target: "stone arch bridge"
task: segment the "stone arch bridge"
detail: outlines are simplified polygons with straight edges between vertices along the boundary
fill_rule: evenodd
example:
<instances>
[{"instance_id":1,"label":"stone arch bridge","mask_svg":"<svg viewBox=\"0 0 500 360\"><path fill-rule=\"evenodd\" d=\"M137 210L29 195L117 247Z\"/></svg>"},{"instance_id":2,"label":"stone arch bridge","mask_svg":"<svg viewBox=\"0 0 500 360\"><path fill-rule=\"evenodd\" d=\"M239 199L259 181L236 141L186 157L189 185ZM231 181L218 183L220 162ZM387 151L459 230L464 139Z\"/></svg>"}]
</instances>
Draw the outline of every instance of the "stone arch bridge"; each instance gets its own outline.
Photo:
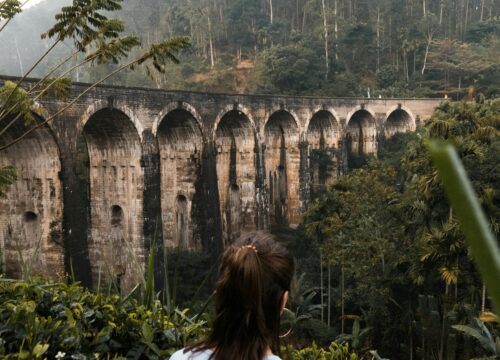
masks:
<instances>
[{"instance_id":1,"label":"stone arch bridge","mask_svg":"<svg viewBox=\"0 0 500 360\"><path fill-rule=\"evenodd\" d=\"M379 141L398 132L413 131L428 119L441 100L431 99L368 99L214 94L105 86L100 86L87 93L59 117L0 154L0 167L11 163L17 167L19 179L0 200L0 252L4 269L8 275L15 276L25 271L21 265L36 256L36 272L57 278L72 268L80 280L89 286L98 279L117 279L122 286L128 287L138 279L133 264L142 264L156 234L155 244L161 249L179 246L186 249L202 249L217 254L242 232L267 228L272 224L297 225L312 193L333 181L344 172L349 161L361 155L376 155ZM23 125L16 125L0 137L0 145L5 145L23 133ZM44 99L40 119L57 111L65 103ZM87 88L86 84L75 84L72 89L73 98Z\"/></svg>"}]
</instances>

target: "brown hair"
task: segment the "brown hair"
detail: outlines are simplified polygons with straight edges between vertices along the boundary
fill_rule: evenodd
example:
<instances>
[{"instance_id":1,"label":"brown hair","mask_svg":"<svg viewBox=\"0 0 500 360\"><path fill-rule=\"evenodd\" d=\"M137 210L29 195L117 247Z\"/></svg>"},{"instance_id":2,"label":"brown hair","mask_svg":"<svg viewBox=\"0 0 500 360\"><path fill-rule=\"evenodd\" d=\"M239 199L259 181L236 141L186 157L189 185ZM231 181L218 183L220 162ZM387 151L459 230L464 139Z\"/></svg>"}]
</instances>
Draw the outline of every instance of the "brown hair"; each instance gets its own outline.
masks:
<instances>
[{"instance_id":1,"label":"brown hair","mask_svg":"<svg viewBox=\"0 0 500 360\"><path fill-rule=\"evenodd\" d=\"M271 234L263 231L258 231L244 234L224 252L215 294L215 318L211 333L205 340L189 349L196 352L214 348L214 352L211 358L217 360L262 360L268 347L275 353L279 351L279 338L281 303L284 293L290 290L291 283L294 271L294 263L284 246L277 241Z\"/></svg>"}]
</instances>

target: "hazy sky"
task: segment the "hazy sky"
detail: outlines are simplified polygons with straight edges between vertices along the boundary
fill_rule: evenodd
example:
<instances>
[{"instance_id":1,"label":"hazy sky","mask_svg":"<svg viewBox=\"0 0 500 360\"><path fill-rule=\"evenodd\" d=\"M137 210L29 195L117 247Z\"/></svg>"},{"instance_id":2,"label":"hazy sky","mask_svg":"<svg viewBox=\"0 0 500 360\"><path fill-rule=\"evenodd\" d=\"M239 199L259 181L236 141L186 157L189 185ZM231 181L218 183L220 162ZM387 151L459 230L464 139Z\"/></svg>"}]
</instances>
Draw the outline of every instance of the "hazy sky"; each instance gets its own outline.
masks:
<instances>
[{"instance_id":1,"label":"hazy sky","mask_svg":"<svg viewBox=\"0 0 500 360\"><path fill-rule=\"evenodd\" d=\"M45 1L43 0L29 0L27 4L24 6L27 8L36 4L42 1Z\"/></svg>"}]
</instances>

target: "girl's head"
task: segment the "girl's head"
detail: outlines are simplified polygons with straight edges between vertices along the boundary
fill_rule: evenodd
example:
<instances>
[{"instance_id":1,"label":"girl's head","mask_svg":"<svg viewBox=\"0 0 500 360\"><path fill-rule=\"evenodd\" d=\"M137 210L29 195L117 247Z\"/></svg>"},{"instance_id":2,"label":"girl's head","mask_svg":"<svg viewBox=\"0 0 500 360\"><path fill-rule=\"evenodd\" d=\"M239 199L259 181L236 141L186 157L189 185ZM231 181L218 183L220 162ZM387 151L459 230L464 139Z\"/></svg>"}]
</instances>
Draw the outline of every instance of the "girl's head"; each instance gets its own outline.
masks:
<instances>
[{"instance_id":1,"label":"girl's head","mask_svg":"<svg viewBox=\"0 0 500 360\"><path fill-rule=\"evenodd\" d=\"M200 348L210 348L215 349L214 356L216 360L261 360L268 348L277 351L279 336L280 316L287 300L294 271L294 264L286 249L267 232L257 231L242 236L226 250L223 256L219 277L216 287L215 301L216 309L212 332Z\"/></svg>"}]
</instances>

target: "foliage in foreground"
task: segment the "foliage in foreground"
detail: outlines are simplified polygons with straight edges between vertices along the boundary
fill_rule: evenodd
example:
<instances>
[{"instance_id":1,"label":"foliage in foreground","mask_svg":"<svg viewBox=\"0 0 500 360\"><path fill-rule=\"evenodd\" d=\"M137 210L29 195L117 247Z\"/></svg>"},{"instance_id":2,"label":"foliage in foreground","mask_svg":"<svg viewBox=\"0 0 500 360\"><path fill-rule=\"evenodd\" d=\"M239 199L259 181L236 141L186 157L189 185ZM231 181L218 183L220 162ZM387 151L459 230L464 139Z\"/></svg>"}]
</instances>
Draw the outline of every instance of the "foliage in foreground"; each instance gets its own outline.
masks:
<instances>
[{"instance_id":1,"label":"foliage in foreground","mask_svg":"<svg viewBox=\"0 0 500 360\"><path fill-rule=\"evenodd\" d=\"M284 360L350 360L373 359L379 359L374 351L374 355L361 356L351 350L348 344L339 344L334 342L327 348L322 348L314 344L310 347L302 349L294 349L289 347L285 349L284 353L282 355Z\"/></svg>"},{"instance_id":2,"label":"foliage in foreground","mask_svg":"<svg viewBox=\"0 0 500 360\"><path fill-rule=\"evenodd\" d=\"M157 301L149 310L133 299L121 298L117 295L107 296L93 293L77 285L52 284L40 282L31 283L11 280L0 280L0 356L10 359L30 359L39 358L54 359L59 353L59 358L85 359L98 357L102 355L132 359L144 358L155 359L167 357L180 348L203 335L207 329L205 319L200 317L189 317L187 310L169 312Z\"/></svg>"},{"instance_id":3,"label":"foliage in foreground","mask_svg":"<svg viewBox=\"0 0 500 360\"><path fill-rule=\"evenodd\" d=\"M166 359L177 350L201 338L208 330L206 316L188 316L188 310L170 312L158 301L150 308L141 305L134 299L121 297L117 295L107 296L93 293L76 284L71 285L48 283L37 281L28 282L13 280L0 279L0 357L10 359L88 359L93 358ZM289 347L284 348L282 356L287 360L327 359L340 360L379 359L373 355L360 356L351 350L348 344L332 343L329 347L324 349L314 345L300 350Z\"/></svg>"}]
</instances>

